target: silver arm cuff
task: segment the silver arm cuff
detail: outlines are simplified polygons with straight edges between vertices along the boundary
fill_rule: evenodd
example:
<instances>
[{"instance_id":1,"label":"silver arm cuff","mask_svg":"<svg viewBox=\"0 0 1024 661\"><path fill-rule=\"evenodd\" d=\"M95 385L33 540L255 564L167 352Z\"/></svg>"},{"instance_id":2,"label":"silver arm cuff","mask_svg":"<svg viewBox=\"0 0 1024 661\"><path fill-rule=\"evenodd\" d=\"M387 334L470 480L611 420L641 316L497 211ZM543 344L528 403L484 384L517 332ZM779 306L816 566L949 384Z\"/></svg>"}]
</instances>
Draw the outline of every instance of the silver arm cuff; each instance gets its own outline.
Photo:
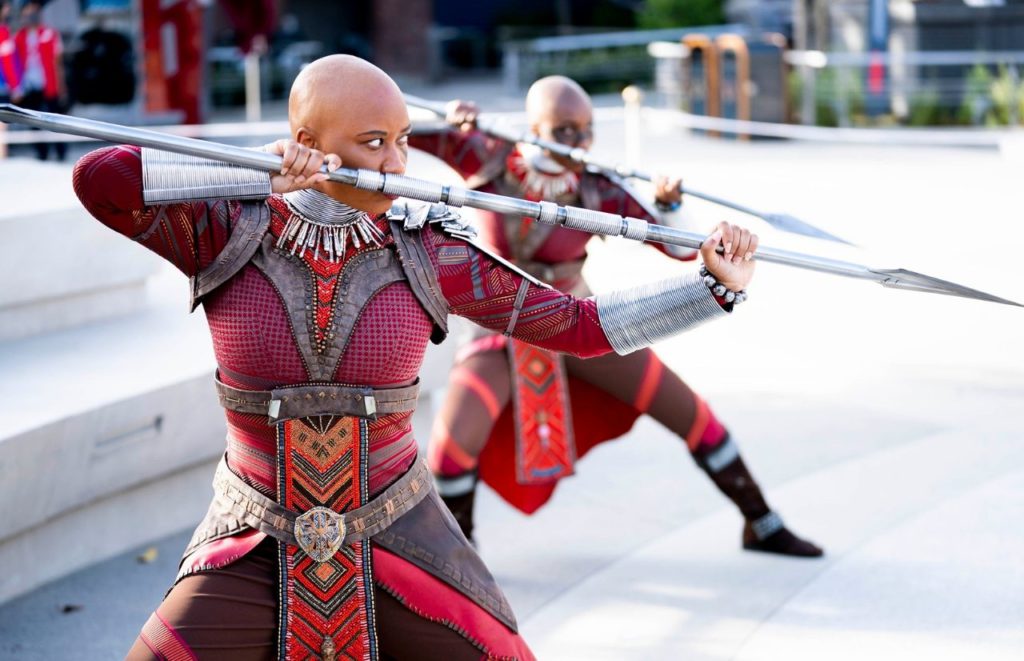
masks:
<instances>
[{"instance_id":1,"label":"silver arm cuff","mask_svg":"<svg viewBox=\"0 0 1024 661\"><path fill-rule=\"evenodd\" d=\"M143 196L144 203L148 205L217 199L264 199L272 193L269 172L202 158L177 154L154 149L144 148L142 152Z\"/></svg>"},{"instance_id":2,"label":"silver arm cuff","mask_svg":"<svg viewBox=\"0 0 1024 661\"><path fill-rule=\"evenodd\" d=\"M602 294L595 297L600 322L610 344L618 354L625 355L668 337L693 328L707 321L727 314L704 283L698 274L693 273L629 289Z\"/></svg>"}]
</instances>

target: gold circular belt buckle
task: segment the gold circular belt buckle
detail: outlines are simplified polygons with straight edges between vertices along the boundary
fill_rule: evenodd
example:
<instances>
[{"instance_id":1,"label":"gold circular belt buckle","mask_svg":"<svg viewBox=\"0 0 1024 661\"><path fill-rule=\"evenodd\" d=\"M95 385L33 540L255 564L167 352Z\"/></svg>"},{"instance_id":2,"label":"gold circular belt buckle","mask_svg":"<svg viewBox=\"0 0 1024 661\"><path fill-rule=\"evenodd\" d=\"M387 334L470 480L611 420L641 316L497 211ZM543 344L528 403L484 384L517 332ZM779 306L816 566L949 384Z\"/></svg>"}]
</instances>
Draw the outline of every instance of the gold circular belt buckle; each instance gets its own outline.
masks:
<instances>
[{"instance_id":1,"label":"gold circular belt buckle","mask_svg":"<svg viewBox=\"0 0 1024 661\"><path fill-rule=\"evenodd\" d=\"M341 546L346 533L345 521L342 515L326 507L319 506L313 508L298 516L295 521L294 532L298 546L316 562L322 563L332 558Z\"/></svg>"}]
</instances>

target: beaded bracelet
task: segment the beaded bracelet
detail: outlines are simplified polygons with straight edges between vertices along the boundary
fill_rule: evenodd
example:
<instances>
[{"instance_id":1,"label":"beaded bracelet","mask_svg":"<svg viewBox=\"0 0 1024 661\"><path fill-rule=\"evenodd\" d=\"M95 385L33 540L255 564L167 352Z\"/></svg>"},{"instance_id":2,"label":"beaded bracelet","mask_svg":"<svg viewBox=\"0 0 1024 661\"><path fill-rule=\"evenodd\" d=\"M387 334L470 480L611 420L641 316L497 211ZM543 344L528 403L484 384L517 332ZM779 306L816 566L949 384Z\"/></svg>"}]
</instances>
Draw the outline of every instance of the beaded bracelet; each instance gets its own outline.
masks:
<instances>
[{"instance_id":1,"label":"beaded bracelet","mask_svg":"<svg viewBox=\"0 0 1024 661\"><path fill-rule=\"evenodd\" d=\"M681 201L676 201L666 204L662 202L656 200L655 205L658 210L664 212L674 212L680 209L682 204Z\"/></svg>"},{"instance_id":2,"label":"beaded bracelet","mask_svg":"<svg viewBox=\"0 0 1024 661\"><path fill-rule=\"evenodd\" d=\"M721 298L727 303L739 304L745 301L748 297L746 290L734 291L721 284L714 275L709 272L705 265L702 264L700 268L700 274L705 284L714 295Z\"/></svg>"}]
</instances>

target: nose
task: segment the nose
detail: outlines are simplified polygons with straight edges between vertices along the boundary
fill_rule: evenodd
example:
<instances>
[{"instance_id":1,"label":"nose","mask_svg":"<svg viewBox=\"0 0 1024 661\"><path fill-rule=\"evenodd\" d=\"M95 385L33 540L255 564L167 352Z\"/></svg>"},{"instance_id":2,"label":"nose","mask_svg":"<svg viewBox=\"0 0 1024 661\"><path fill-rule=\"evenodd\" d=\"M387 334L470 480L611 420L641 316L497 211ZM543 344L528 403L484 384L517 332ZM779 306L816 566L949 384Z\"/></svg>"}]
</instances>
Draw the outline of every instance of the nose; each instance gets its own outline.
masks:
<instances>
[{"instance_id":1,"label":"nose","mask_svg":"<svg viewBox=\"0 0 1024 661\"><path fill-rule=\"evenodd\" d=\"M404 174L406 167L406 163L407 157L405 152L396 145L390 145L385 153L380 168L380 172L395 174Z\"/></svg>"}]
</instances>

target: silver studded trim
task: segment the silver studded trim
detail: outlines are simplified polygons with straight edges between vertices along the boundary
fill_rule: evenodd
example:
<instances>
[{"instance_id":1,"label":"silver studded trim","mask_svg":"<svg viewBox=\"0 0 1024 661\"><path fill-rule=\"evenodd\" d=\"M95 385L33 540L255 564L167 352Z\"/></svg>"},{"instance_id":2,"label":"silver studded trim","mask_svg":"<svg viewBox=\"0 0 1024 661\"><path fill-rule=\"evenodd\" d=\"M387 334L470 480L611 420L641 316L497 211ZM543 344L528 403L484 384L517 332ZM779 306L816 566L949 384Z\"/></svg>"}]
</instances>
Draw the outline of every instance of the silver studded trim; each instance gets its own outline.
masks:
<instances>
[{"instance_id":1,"label":"silver studded trim","mask_svg":"<svg viewBox=\"0 0 1024 661\"><path fill-rule=\"evenodd\" d=\"M633 288L595 296L600 321L609 342L618 354L625 355L661 340L727 314L722 308L697 274L689 274Z\"/></svg>"}]
</instances>

